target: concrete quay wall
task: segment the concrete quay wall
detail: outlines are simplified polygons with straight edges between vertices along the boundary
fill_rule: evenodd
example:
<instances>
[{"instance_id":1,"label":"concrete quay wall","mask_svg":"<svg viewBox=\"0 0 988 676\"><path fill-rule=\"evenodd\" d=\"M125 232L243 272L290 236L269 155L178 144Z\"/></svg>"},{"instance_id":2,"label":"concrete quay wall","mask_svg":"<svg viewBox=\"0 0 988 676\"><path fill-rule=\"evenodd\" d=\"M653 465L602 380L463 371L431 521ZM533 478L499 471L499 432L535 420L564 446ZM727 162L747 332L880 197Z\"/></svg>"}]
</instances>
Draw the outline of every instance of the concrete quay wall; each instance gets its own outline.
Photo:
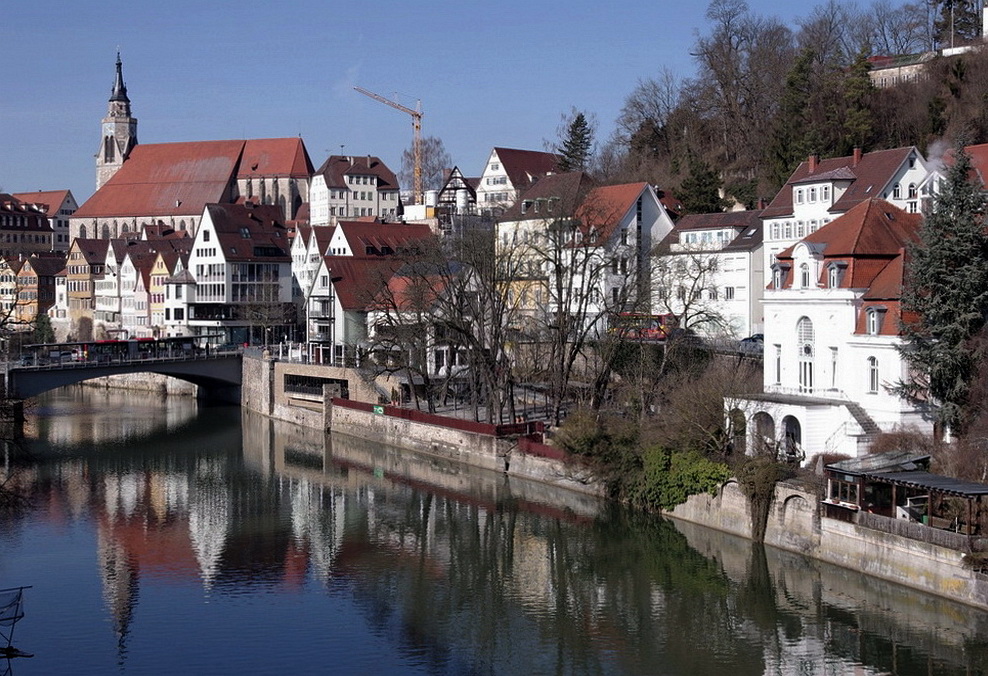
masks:
<instances>
[{"instance_id":1,"label":"concrete quay wall","mask_svg":"<svg viewBox=\"0 0 988 676\"><path fill-rule=\"evenodd\" d=\"M820 516L819 498L812 492L788 482L777 485L766 528L765 545L796 553L949 599L982 608L988 608L988 576L966 568L963 563L964 552ZM751 539L751 516L748 504L737 482L732 480L723 485L716 495L696 495L667 514L673 518Z\"/></svg>"}]
</instances>

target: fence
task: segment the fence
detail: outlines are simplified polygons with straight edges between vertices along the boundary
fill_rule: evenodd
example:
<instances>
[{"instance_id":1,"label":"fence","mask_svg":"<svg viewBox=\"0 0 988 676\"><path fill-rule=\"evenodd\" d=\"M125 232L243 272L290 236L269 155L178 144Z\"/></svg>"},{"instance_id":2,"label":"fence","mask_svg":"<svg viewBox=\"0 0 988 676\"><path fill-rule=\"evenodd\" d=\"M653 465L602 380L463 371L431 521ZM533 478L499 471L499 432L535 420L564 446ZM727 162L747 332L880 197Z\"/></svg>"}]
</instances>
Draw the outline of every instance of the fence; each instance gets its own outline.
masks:
<instances>
[{"instance_id":1,"label":"fence","mask_svg":"<svg viewBox=\"0 0 988 676\"><path fill-rule=\"evenodd\" d=\"M529 443L544 447L548 451L536 449L533 454L545 457L554 457L550 452L561 453L560 459L567 457L563 451L540 443L544 433L544 423L539 421L512 423L496 425L426 413L413 409L383 405L379 405L338 398L332 398L333 405L422 423L499 438L517 435Z\"/></svg>"},{"instance_id":2,"label":"fence","mask_svg":"<svg viewBox=\"0 0 988 676\"><path fill-rule=\"evenodd\" d=\"M988 546L988 538L980 537L969 537L963 534L942 529L915 522L892 518L867 512L858 511L856 521L857 525L886 533L959 551L984 551Z\"/></svg>"}]
</instances>

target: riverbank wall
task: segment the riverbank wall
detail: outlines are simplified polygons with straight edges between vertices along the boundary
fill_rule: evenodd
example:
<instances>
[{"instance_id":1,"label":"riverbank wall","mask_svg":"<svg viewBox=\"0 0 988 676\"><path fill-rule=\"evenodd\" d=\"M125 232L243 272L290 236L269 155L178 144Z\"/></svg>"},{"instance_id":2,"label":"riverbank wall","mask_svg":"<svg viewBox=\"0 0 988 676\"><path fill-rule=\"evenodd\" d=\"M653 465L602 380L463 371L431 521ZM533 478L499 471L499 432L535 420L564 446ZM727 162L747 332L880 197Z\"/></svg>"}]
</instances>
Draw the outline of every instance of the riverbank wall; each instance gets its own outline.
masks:
<instances>
[{"instance_id":1,"label":"riverbank wall","mask_svg":"<svg viewBox=\"0 0 988 676\"><path fill-rule=\"evenodd\" d=\"M338 432L360 439L410 449L422 455L456 462L598 496L603 494L602 487L583 466L568 461L559 450L527 445L524 433L499 437L495 429L481 429L481 424L427 415L382 403L360 403L380 401L380 389L352 370L294 364L244 357L243 407L263 415L318 430ZM765 544L983 609L988 608L988 576L965 567L963 548L942 546L924 538L937 530L919 526L907 535L898 534L902 528L880 529L821 516L820 498L809 488L789 482L778 484L766 527ZM699 494L666 514L675 520L695 524L751 540L751 509L736 480L725 483L715 495ZM339 398L345 392L351 399Z\"/></svg>"},{"instance_id":2,"label":"riverbank wall","mask_svg":"<svg viewBox=\"0 0 988 676\"><path fill-rule=\"evenodd\" d=\"M409 449L423 455L457 462L506 475L544 483L595 496L603 496L603 487L582 464L567 458L560 450L539 443L538 423L494 425L456 418L431 415L385 403L382 394L388 390L353 369L290 363L244 355L242 380L242 407L271 418L326 432L340 433L361 439Z\"/></svg>"},{"instance_id":3,"label":"riverbank wall","mask_svg":"<svg viewBox=\"0 0 988 676\"><path fill-rule=\"evenodd\" d=\"M869 526L821 516L820 499L815 492L797 484L784 482L777 485L766 528L765 544L783 550L798 553L827 563L862 572L871 576L984 609L988 607L988 576L964 566L964 549L942 546L931 541L940 531L916 524L910 537L889 532L895 525L895 520L868 514ZM752 532L750 507L737 482L732 480L723 485L716 495L697 495L668 513L675 519L750 539Z\"/></svg>"}]
</instances>

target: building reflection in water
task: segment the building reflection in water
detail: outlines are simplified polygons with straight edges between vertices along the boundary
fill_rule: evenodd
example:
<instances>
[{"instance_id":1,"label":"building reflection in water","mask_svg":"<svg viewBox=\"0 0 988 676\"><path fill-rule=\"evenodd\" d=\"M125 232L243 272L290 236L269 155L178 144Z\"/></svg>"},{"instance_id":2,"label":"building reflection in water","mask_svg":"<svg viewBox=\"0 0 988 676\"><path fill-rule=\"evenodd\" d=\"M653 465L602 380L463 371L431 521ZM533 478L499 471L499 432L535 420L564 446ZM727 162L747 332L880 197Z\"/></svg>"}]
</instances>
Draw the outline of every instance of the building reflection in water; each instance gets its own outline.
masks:
<instances>
[{"instance_id":1,"label":"building reflection in water","mask_svg":"<svg viewBox=\"0 0 988 676\"><path fill-rule=\"evenodd\" d=\"M615 511L589 498L338 435L331 437L246 413L223 424L213 413L181 420L169 415L143 425L138 444L130 421L117 428L125 443L104 442L99 451L61 425L56 439L74 439L45 448L46 461L23 475L52 518L94 521L103 594L122 653L138 606L140 586L150 580L196 584L209 596L273 589L302 593L348 590L377 632L395 638L405 652L445 660L466 654L472 671L496 664L499 672L625 672L708 673L730 667L738 673L902 673L931 668L939 672L988 670L988 614L702 528Z\"/></svg>"}]
</instances>

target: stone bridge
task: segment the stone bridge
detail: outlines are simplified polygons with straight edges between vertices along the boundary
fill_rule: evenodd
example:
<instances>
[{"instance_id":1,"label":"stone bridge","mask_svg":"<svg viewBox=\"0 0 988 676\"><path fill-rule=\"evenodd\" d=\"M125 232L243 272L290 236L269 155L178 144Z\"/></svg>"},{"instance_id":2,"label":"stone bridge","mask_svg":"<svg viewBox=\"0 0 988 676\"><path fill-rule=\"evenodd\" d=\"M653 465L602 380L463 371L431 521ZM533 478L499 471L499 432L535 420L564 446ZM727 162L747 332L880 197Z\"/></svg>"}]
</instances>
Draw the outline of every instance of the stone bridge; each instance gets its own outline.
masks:
<instances>
[{"instance_id":1,"label":"stone bridge","mask_svg":"<svg viewBox=\"0 0 988 676\"><path fill-rule=\"evenodd\" d=\"M199 386L201 398L239 404L242 373L242 356L238 353L223 353L212 356L196 355L188 356L117 360L110 362L85 361L37 366L9 366L6 375L7 396L11 399L20 400L27 399L56 388L106 376L137 373L154 373L178 378Z\"/></svg>"}]
</instances>

